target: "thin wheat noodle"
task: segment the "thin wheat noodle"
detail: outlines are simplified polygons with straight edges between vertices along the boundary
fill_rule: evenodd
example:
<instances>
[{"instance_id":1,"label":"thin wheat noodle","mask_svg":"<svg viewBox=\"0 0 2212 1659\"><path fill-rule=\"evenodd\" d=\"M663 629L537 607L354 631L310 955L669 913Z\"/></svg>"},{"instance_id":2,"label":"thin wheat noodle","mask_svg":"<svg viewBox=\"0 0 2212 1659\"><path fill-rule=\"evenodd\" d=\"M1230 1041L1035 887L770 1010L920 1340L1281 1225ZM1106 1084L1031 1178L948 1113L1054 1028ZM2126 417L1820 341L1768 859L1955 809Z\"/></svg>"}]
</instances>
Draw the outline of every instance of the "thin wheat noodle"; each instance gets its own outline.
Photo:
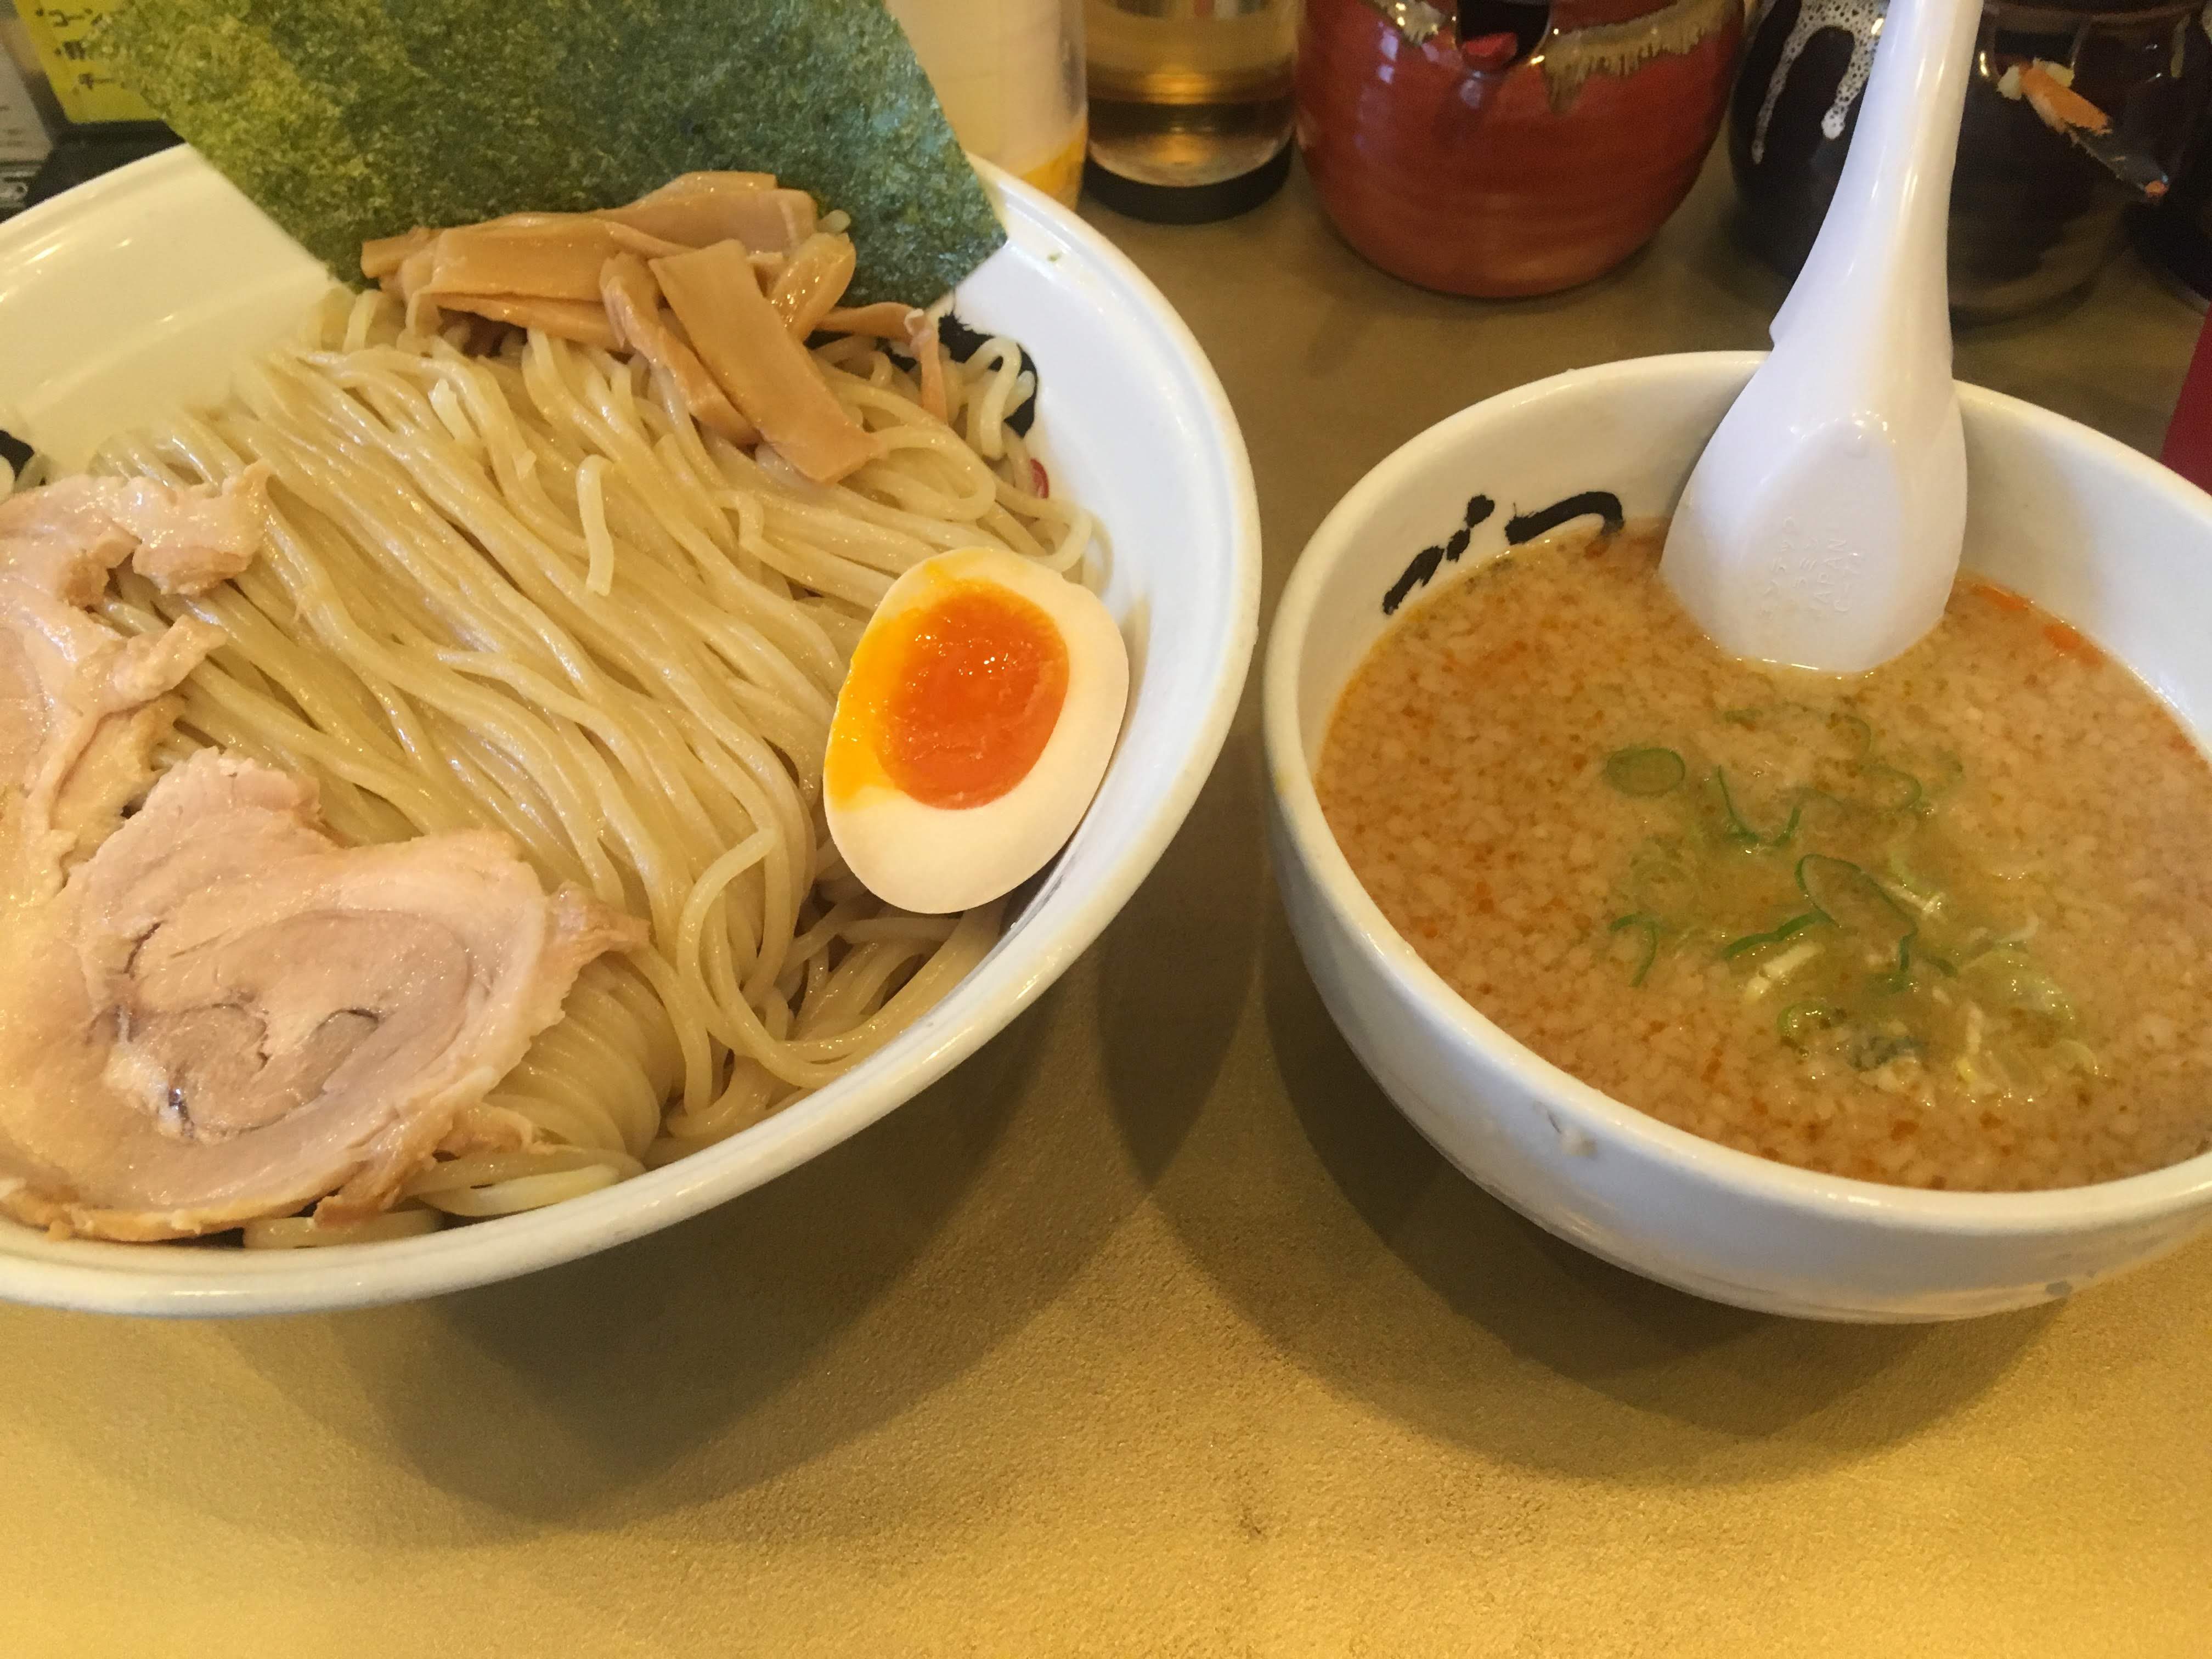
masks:
<instances>
[{"instance_id":1,"label":"thin wheat noodle","mask_svg":"<svg viewBox=\"0 0 2212 1659\"><path fill-rule=\"evenodd\" d=\"M525 1176L561 1174L606 1167L636 1173L636 1162L584 1148L559 1147L544 1150L471 1154L441 1161L406 1182L405 1195L418 1198L475 1186L489 1185Z\"/></svg>"},{"instance_id":2,"label":"thin wheat noodle","mask_svg":"<svg viewBox=\"0 0 2212 1659\"><path fill-rule=\"evenodd\" d=\"M609 465L604 456L592 456L577 471L577 497L589 562L585 586L592 594L604 598L612 592L616 553L607 526L602 481Z\"/></svg>"},{"instance_id":3,"label":"thin wheat noodle","mask_svg":"<svg viewBox=\"0 0 2212 1659\"><path fill-rule=\"evenodd\" d=\"M584 970L565 1008L486 1103L536 1134L538 1146L441 1158L416 1175L403 1207L352 1229L319 1228L301 1218L254 1224L246 1243L270 1249L410 1236L456 1217L504 1215L599 1188L732 1134L830 1082L921 1017L985 956L999 931L999 906L947 919L889 912L849 878L820 826L820 757L849 651L890 580L936 550L983 544L1066 568L1091 542L1089 519L1070 502L1034 495L1027 447L1002 421L1032 384L1012 344L995 341L967 365L940 361L948 426L921 407L917 382L866 340L834 340L816 355L837 401L883 444L883 453L837 486L819 486L695 424L667 377L600 350L530 333L489 357L464 355L465 327L435 337L405 332L393 303L374 294L323 308L309 338L247 373L229 404L115 441L100 467L179 483L220 482L262 460L272 468L264 551L246 574L194 600L162 594L128 571L112 586L102 614L136 635L194 614L224 629L227 640L181 688L179 729L155 753L168 766L207 743L232 747L313 780L334 834L362 843L477 825L506 830L549 884L571 880L650 921L651 944Z\"/></svg>"},{"instance_id":4,"label":"thin wheat noodle","mask_svg":"<svg viewBox=\"0 0 2212 1659\"><path fill-rule=\"evenodd\" d=\"M562 1173L515 1176L481 1187L459 1188L422 1194L421 1202L450 1215L471 1218L486 1218L538 1208L603 1188L623 1178L623 1170L600 1162L581 1170Z\"/></svg>"},{"instance_id":5,"label":"thin wheat noodle","mask_svg":"<svg viewBox=\"0 0 2212 1659\"><path fill-rule=\"evenodd\" d=\"M327 1226L305 1216L258 1220L246 1224L242 1240L248 1249L309 1248L374 1243L425 1235L438 1231L443 1224L438 1212L416 1207L398 1208L360 1222Z\"/></svg>"}]
</instances>

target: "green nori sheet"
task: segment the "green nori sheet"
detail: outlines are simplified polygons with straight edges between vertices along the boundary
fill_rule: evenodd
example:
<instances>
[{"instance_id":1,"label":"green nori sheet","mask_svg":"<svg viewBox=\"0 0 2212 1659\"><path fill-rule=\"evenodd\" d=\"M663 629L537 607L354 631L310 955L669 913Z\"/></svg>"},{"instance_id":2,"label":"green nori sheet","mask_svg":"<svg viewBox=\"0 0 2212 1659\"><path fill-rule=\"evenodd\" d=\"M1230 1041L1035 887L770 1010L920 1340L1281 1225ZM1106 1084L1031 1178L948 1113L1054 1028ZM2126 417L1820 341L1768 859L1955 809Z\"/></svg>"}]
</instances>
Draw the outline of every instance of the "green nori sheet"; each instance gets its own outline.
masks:
<instances>
[{"instance_id":1,"label":"green nori sheet","mask_svg":"<svg viewBox=\"0 0 2212 1659\"><path fill-rule=\"evenodd\" d=\"M851 299L927 302L952 287L1002 242L1003 233L902 32L878 0L132 0L110 24L111 44L131 81L163 117L280 224L346 279L358 281L359 243L420 224L448 225L519 210L576 210L622 204L690 169L763 169L851 214L859 262Z\"/></svg>"}]
</instances>

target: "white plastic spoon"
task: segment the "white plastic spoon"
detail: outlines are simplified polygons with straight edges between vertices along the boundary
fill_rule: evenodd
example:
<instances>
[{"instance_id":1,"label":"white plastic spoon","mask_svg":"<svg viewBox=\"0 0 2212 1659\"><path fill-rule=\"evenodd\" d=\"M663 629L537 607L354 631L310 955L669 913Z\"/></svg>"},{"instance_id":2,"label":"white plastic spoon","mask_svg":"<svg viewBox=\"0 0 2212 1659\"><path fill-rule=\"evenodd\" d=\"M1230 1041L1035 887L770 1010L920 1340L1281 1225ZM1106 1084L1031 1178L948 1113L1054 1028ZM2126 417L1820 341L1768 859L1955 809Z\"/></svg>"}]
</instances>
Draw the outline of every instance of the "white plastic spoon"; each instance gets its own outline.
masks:
<instances>
[{"instance_id":1,"label":"white plastic spoon","mask_svg":"<svg viewBox=\"0 0 2212 1659\"><path fill-rule=\"evenodd\" d=\"M1965 521L1966 468L1948 319L1945 235L1954 163L1982 0L1891 0L1839 184L1810 255L1771 327L1775 345L1705 448L1672 522L1661 571L1692 618L1728 653L1838 673L1866 671L1911 647L1939 619L1959 563Z\"/></svg>"}]
</instances>

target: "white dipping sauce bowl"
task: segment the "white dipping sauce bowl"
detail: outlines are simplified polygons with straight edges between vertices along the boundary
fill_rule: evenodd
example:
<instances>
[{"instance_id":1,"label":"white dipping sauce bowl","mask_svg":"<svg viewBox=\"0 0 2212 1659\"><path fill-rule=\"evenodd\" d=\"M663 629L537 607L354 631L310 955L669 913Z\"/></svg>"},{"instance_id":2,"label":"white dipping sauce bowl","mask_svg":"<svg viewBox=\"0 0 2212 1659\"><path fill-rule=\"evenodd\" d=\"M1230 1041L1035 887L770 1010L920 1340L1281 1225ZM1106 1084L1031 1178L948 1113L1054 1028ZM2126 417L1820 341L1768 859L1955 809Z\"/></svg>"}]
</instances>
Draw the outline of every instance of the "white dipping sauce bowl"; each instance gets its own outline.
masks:
<instances>
[{"instance_id":1,"label":"white dipping sauce bowl","mask_svg":"<svg viewBox=\"0 0 2212 1659\"><path fill-rule=\"evenodd\" d=\"M1670 512L1706 440L1760 359L1753 352L1655 357L1572 372L1486 400L1433 427L1376 466L1328 516L1305 548L1273 623L1263 684L1274 862L1292 929L1326 1006L1358 1058L1418 1129L1471 1179L1547 1230L1621 1267L1699 1295L1753 1310L1846 1322L1929 1322L2044 1303L2172 1250L2212 1223L2212 1154L2142 1176L2083 1188L2008 1194L1923 1191L1818 1175L1706 1141L1621 1104L1543 1060L1465 1001L1420 959L1364 890L1323 820L1312 776L1340 691L1388 624L1384 597L1401 586L1414 606L1534 532L1528 520L1593 491L1612 495L1629 520ZM1965 563L2069 621L2144 679L2203 744L2212 731L2212 498L2113 440L2027 403L1962 385L1971 489ZM1479 518L1456 559L1447 540Z\"/></svg>"},{"instance_id":2,"label":"white dipping sauce bowl","mask_svg":"<svg viewBox=\"0 0 2212 1659\"><path fill-rule=\"evenodd\" d=\"M1103 547L1085 576L1115 615L1131 652L1130 698L1119 747L1086 818L985 961L915 1025L835 1082L731 1139L638 1177L545 1208L397 1242L272 1251L59 1239L0 1220L0 1297L94 1310L160 1315L292 1312L388 1303L481 1284L595 1252L698 1213L819 1154L893 1109L974 1052L1037 997L1095 939L1160 857L1216 759L1241 692L1257 630L1260 533L1249 465L1234 414L1200 348L1164 299L1127 258L1065 209L988 165L978 165L1007 228L1009 242L959 287L955 309L971 325L1018 339L1040 367L1037 443L1054 489L1070 492L1100 518ZM0 226L0 424L71 466L108 434L147 421L171 402L218 398L241 358L287 336L330 281L326 272L191 150L180 148L119 170Z\"/></svg>"}]
</instances>

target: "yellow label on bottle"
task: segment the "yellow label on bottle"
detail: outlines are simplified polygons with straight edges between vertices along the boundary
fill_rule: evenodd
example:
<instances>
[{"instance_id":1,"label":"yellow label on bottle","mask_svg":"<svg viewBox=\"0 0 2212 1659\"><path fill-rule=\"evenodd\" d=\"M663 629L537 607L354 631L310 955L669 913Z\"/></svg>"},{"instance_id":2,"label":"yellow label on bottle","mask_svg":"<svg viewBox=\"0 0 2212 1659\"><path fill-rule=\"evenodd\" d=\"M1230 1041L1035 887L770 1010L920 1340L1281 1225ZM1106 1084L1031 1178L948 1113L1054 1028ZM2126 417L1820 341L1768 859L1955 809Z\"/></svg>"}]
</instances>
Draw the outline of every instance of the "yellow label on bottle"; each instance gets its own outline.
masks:
<instances>
[{"instance_id":1,"label":"yellow label on bottle","mask_svg":"<svg viewBox=\"0 0 2212 1659\"><path fill-rule=\"evenodd\" d=\"M61 3L18 0L18 9L63 113L74 124L156 120L155 112L123 83L97 45L97 30L106 17L118 8L116 0L61 0Z\"/></svg>"}]
</instances>

